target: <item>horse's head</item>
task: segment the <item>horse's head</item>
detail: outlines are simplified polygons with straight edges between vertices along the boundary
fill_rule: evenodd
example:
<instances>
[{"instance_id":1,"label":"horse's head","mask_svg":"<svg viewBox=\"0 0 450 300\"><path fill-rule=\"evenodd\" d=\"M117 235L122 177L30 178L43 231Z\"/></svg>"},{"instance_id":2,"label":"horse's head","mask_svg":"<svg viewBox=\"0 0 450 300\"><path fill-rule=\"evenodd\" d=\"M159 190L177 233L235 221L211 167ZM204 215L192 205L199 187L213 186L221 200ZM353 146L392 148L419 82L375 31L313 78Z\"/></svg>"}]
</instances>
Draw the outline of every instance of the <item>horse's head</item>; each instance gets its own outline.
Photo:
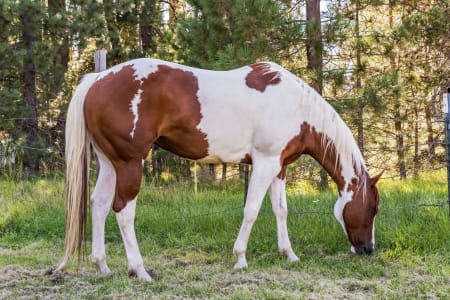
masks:
<instances>
[{"instance_id":1,"label":"horse's head","mask_svg":"<svg viewBox=\"0 0 450 300\"><path fill-rule=\"evenodd\" d=\"M336 217L341 224L351 244L351 252L358 254L372 254L375 244L375 236L374 220L378 210L379 200L379 196L376 184L381 177L381 173L373 178L364 177L364 183L358 183L358 180L354 179L347 186L344 191L340 191L339 199L336 203L334 211Z\"/></svg>"}]
</instances>

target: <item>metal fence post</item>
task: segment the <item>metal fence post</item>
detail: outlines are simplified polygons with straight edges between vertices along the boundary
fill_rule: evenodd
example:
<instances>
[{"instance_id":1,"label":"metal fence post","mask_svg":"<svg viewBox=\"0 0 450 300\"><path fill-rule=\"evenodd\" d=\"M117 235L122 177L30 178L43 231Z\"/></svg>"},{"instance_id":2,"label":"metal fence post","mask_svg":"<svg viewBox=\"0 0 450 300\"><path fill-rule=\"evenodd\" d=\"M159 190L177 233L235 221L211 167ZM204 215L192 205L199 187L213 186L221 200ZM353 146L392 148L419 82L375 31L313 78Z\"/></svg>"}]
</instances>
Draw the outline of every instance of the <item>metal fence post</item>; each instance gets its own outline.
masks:
<instances>
[{"instance_id":1,"label":"metal fence post","mask_svg":"<svg viewBox=\"0 0 450 300\"><path fill-rule=\"evenodd\" d=\"M450 103L450 88L448 88L447 93L446 95L444 92L443 103L443 108L445 115L446 138L446 142L447 162L447 179L448 195L447 202L449 206L449 217L450 215L450 115L449 111Z\"/></svg>"},{"instance_id":2,"label":"metal fence post","mask_svg":"<svg viewBox=\"0 0 450 300\"><path fill-rule=\"evenodd\" d=\"M249 178L249 166L250 165L246 164L244 166L244 207L246 204L246 200L248 192Z\"/></svg>"},{"instance_id":3,"label":"metal fence post","mask_svg":"<svg viewBox=\"0 0 450 300\"><path fill-rule=\"evenodd\" d=\"M197 163L198 162L194 161L194 193L196 198L198 194L198 185L197 168Z\"/></svg>"}]
</instances>

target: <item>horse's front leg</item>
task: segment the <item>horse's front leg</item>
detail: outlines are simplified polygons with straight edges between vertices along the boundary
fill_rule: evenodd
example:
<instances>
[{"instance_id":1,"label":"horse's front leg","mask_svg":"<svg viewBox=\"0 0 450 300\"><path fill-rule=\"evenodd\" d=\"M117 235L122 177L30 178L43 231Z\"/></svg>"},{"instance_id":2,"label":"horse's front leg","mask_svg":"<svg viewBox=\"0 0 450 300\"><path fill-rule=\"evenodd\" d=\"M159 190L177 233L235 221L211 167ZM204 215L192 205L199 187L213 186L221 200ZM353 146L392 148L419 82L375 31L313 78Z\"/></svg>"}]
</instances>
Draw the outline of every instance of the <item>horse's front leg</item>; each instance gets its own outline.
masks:
<instances>
[{"instance_id":1,"label":"horse's front leg","mask_svg":"<svg viewBox=\"0 0 450 300\"><path fill-rule=\"evenodd\" d=\"M288 260L292 262L299 260L295 253L293 252L288 234L287 223L287 219L288 211L287 206L285 184L286 186L286 181L285 177L282 179L275 177L272 182L270 186L270 196L272 204L272 208L274 213L276 217L277 228L278 246L280 252L287 256Z\"/></svg>"},{"instance_id":2,"label":"horse's front leg","mask_svg":"<svg viewBox=\"0 0 450 300\"><path fill-rule=\"evenodd\" d=\"M272 180L280 170L280 164L279 157L271 157L269 158L253 159L253 169L246 200L246 204L244 210L244 216L240 231L234 245L233 253L237 258L237 262L234 267L234 269L241 269L247 267L247 263L245 254L250 233L253 225L257 217L265 194Z\"/></svg>"}]
</instances>

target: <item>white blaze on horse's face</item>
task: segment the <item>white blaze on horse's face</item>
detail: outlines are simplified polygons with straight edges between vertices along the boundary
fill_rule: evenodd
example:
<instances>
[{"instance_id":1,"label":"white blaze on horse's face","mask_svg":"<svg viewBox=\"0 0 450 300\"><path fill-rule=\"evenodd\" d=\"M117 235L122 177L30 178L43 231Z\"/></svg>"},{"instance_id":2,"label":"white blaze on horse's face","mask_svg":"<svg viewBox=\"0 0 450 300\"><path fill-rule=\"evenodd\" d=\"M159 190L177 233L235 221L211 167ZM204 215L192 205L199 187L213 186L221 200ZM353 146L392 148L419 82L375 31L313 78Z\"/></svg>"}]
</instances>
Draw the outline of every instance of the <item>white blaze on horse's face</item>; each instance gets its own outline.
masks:
<instances>
[{"instance_id":1,"label":"white blaze on horse's face","mask_svg":"<svg viewBox=\"0 0 450 300\"><path fill-rule=\"evenodd\" d=\"M335 217L338 219L351 244L350 252L357 254L372 254L375 244L375 229L374 225L375 217L378 211L379 196L378 191L375 185L381 174L371 179L362 178L363 182L360 184L356 178L345 184L344 189L340 191L338 200L335 205L334 210Z\"/></svg>"}]
</instances>

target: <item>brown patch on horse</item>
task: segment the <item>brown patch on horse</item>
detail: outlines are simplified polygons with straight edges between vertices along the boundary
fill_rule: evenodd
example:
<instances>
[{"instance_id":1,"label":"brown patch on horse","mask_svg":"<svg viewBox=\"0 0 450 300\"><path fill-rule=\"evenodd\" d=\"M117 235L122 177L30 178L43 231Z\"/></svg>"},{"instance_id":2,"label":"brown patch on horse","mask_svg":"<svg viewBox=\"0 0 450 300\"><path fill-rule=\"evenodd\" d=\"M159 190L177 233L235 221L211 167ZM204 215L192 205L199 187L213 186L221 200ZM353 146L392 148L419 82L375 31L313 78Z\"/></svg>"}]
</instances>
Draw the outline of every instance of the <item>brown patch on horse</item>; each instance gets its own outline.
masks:
<instances>
[{"instance_id":1,"label":"brown patch on horse","mask_svg":"<svg viewBox=\"0 0 450 300\"><path fill-rule=\"evenodd\" d=\"M94 83L87 94L84 106L86 123L91 134L95 142L103 151L112 162L122 160L126 161L133 158L136 155L128 150L131 138L130 133L133 127L134 116L130 110L130 104L140 87L140 81L135 79L133 66L125 66L117 73L112 72Z\"/></svg>"},{"instance_id":2,"label":"brown patch on horse","mask_svg":"<svg viewBox=\"0 0 450 300\"><path fill-rule=\"evenodd\" d=\"M198 81L192 72L174 68L161 64L156 71L152 73L143 81L135 79L133 65L126 66L116 73L112 72L92 85L86 97L85 104L85 116L88 129L97 145L111 161L116 171L116 195L113 205L114 211L119 212L124 208L127 202L133 200L139 192L142 175L142 160L146 158L153 142L171 152L190 159L200 159L208 155L208 143L205 135L197 127L201 120L200 105L197 97L198 87ZM130 110L131 102L140 89L141 101L138 106L138 122L134 124L134 114ZM129 135L134 128L134 136Z\"/></svg>"},{"instance_id":3,"label":"brown patch on horse","mask_svg":"<svg viewBox=\"0 0 450 300\"><path fill-rule=\"evenodd\" d=\"M246 81L246 85L251 88L255 89L261 92L264 92L267 86L271 85L275 85L281 82L281 74L277 71L272 71L270 68L270 64L261 62L263 63L256 63L249 66L253 69L247 75L245 79Z\"/></svg>"},{"instance_id":4,"label":"brown patch on horse","mask_svg":"<svg viewBox=\"0 0 450 300\"><path fill-rule=\"evenodd\" d=\"M119 212L125 207L127 202L120 197L120 196L116 194L112 207L114 211L114 212L118 213Z\"/></svg>"},{"instance_id":5,"label":"brown patch on horse","mask_svg":"<svg viewBox=\"0 0 450 300\"><path fill-rule=\"evenodd\" d=\"M200 159L207 156L209 147L206 134L200 131L197 127L202 117L200 103L197 96L198 88L198 80L192 72L174 68L164 65L158 65L158 71L150 75L142 84L142 96L143 100L140 109L143 118L158 119L158 122L152 124L159 124L157 132L158 136L155 142L157 145L171 152L183 157L191 159ZM139 134L138 127L135 134Z\"/></svg>"},{"instance_id":6,"label":"brown patch on horse","mask_svg":"<svg viewBox=\"0 0 450 300\"><path fill-rule=\"evenodd\" d=\"M335 164L337 154L334 145L332 144L326 149L322 146L321 142L324 138L322 133L318 132L308 122L303 122L300 126L299 134L291 138L282 152L280 159L281 167L286 166L295 161L303 154L309 154L316 160L320 162L337 184L339 192L345 184L343 176L340 173L340 166ZM281 171L278 178L283 179ZM324 159L326 155L328 159Z\"/></svg>"},{"instance_id":7,"label":"brown patch on horse","mask_svg":"<svg viewBox=\"0 0 450 300\"><path fill-rule=\"evenodd\" d=\"M282 165L282 167L278 175L277 174L277 178L281 180L285 180L286 178L287 165Z\"/></svg>"}]
</instances>

